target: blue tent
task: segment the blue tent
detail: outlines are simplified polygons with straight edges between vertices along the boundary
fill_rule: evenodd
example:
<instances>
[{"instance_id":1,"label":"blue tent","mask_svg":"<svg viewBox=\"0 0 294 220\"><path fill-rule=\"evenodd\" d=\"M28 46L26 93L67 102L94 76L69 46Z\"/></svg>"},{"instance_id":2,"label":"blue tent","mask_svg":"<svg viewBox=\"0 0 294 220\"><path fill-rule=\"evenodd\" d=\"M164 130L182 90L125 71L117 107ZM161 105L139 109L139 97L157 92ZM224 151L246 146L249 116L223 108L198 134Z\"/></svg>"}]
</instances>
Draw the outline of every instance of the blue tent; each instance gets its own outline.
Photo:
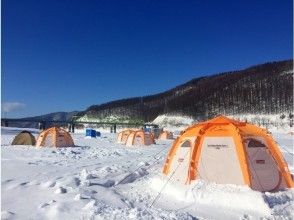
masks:
<instances>
[{"instance_id":1,"label":"blue tent","mask_svg":"<svg viewBox=\"0 0 294 220\"><path fill-rule=\"evenodd\" d=\"M93 138L97 136L96 130L91 129L87 128L86 131L86 137L93 137Z\"/></svg>"}]
</instances>

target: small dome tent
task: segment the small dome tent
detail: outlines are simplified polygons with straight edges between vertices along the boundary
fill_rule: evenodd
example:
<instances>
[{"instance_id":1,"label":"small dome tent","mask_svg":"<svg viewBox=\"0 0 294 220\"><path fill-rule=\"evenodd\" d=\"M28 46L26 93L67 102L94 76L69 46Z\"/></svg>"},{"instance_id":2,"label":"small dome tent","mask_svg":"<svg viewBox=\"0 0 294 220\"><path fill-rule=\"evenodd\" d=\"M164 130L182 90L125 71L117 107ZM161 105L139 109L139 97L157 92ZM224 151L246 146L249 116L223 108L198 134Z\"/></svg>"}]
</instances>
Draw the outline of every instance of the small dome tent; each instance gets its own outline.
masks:
<instances>
[{"instance_id":1,"label":"small dome tent","mask_svg":"<svg viewBox=\"0 0 294 220\"><path fill-rule=\"evenodd\" d=\"M70 147L74 146L74 143L71 136L68 132L61 128L56 127L52 127L52 128L47 129L40 133L40 134L37 139L37 144L35 145L40 147L42 146L49 147Z\"/></svg>"},{"instance_id":2,"label":"small dome tent","mask_svg":"<svg viewBox=\"0 0 294 220\"><path fill-rule=\"evenodd\" d=\"M14 140L12 141L12 145L34 145L36 144L36 140L34 136L28 131L25 130L19 133L19 134L15 136Z\"/></svg>"},{"instance_id":3,"label":"small dome tent","mask_svg":"<svg viewBox=\"0 0 294 220\"><path fill-rule=\"evenodd\" d=\"M173 133L172 133L168 131L164 131L159 135L158 139L164 140L167 139L173 139Z\"/></svg>"},{"instance_id":4,"label":"small dome tent","mask_svg":"<svg viewBox=\"0 0 294 220\"><path fill-rule=\"evenodd\" d=\"M148 132L144 132L143 130L138 130L130 133L128 137L126 142L126 146L141 145L150 145L155 143L154 138L152 134Z\"/></svg>"},{"instance_id":5,"label":"small dome tent","mask_svg":"<svg viewBox=\"0 0 294 220\"><path fill-rule=\"evenodd\" d=\"M294 186L288 167L276 143L266 130L251 124L230 119L224 116L220 116L213 119L193 125L185 130L174 142L169 152L162 171L166 175L173 175L173 180L177 182L188 184L193 180L198 179L223 184L249 185L253 190L264 191L274 191Z\"/></svg>"},{"instance_id":6,"label":"small dome tent","mask_svg":"<svg viewBox=\"0 0 294 220\"><path fill-rule=\"evenodd\" d=\"M124 130L120 132L119 133L117 139L117 143L126 144L127 139L129 135L129 134L133 132L133 130L129 129L125 129L127 130Z\"/></svg>"}]
</instances>

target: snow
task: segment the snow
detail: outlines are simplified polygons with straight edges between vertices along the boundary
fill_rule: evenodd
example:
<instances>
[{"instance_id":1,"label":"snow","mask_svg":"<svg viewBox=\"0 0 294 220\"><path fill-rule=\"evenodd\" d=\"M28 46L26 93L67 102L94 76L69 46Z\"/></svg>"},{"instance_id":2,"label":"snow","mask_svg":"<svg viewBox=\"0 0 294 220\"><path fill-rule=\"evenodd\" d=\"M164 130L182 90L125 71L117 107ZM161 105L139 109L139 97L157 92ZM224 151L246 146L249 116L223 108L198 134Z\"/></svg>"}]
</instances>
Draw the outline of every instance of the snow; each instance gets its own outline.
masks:
<instances>
[{"instance_id":1,"label":"snow","mask_svg":"<svg viewBox=\"0 0 294 220\"><path fill-rule=\"evenodd\" d=\"M294 207L294 189L271 193L263 193L252 190L247 186L220 185L199 180L194 182L190 185L177 185L167 181L166 177L161 173L163 164L173 140L159 140L155 145L139 147L127 147L116 143L116 134L102 133L101 137L89 139L85 138L83 133L72 134L76 147L58 149L52 148L36 148L32 146L10 146L15 135L22 129L10 128L2 128L1 142L2 166L1 192L2 196L1 219L8 219L261 219L293 219ZM273 131L273 135L279 144L291 171L294 175L293 150L293 135L288 134L288 130ZM39 130L27 129L33 131L33 135L38 136ZM164 122L164 116L157 120Z\"/></svg>"},{"instance_id":2,"label":"snow","mask_svg":"<svg viewBox=\"0 0 294 220\"><path fill-rule=\"evenodd\" d=\"M140 119L136 119L132 117L130 117L119 115L110 115L105 117L99 118L98 116L98 118L94 116L89 116L86 114L77 119L77 121L88 122L106 122L113 123L117 122L124 123L142 123L144 122Z\"/></svg>"},{"instance_id":3,"label":"snow","mask_svg":"<svg viewBox=\"0 0 294 220\"><path fill-rule=\"evenodd\" d=\"M162 127L169 131L179 131L184 129L188 126L192 124L193 124L194 120L191 117L179 115L159 115L158 117L154 119L152 123L155 124L159 125L159 127Z\"/></svg>"},{"instance_id":4,"label":"snow","mask_svg":"<svg viewBox=\"0 0 294 220\"><path fill-rule=\"evenodd\" d=\"M253 124L257 125L275 132L281 133L281 131L289 133L290 132L294 133L294 129L290 127L289 113L284 112L286 113L274 114L241 114L227 115L227 117L232 118L237 120L246 121ZM177 132L184 129L189 126L196 122L194 119L188 116L163 114L158 116L152 123L164 128L167 130Z\"/></svg>"},{"instance_id":5,"label":"snow","mask_svg":"<svg viewBox=\"0 0 294 220\"><path fill-rule=\"evenodd\" d=\"M236 219L240 217L240 207L244 214L257 217L268 217L271 215L271 211L268 206L264 201L262 194L259 192L254 191L247 187L230 185L219 185L205 182L200 180L195 182L184 190L183 187L170 185L165 188L164 194L158 202L166 205L168 201L172 201L176 199L178 202L170 204L165 208L170 208L171 205L173 209L185 211L185 210L189 210L189 212L196 216L203 216L216 219L224 214L224 211L227 212L226 218ZM165 181L163 180L155 179L152 185L156 190L156 186ZM213 212L208 211L213 209Z\"/></svg>"},{"instance_id":6,"label":"snow","mask_svg":"<svg viewBox=\"0 0 294 220\"><path fill-rule=\"evenodd\" d=\"M229 118L233 118L242 121L246 121L253 124L263 127L267 129L271 129L272 131L276 131L281 132L281 130L287 130L289 131L294 129L290 128L290 124L289 113L285 112L286 113L274 114L242 114L228 115Z\"/></svg>"}]
</instances>

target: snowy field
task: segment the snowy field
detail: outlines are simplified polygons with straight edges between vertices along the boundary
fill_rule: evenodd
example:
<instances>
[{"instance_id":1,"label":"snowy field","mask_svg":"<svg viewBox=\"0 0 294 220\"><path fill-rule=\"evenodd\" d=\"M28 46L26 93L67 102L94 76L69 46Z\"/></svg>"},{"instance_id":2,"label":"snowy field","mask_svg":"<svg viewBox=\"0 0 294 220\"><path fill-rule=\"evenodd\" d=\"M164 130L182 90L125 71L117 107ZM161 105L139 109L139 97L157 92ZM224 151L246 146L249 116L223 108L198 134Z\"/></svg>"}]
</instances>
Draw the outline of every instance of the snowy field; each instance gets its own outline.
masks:
<instances>
[{"instance_id":1,"label":"snowy field","mask_svg":"<svg viewBox=\"0 0 294 220\"><path fill-rule=\"evenodd\" d=\"M171 140L159 141L154 145L142 147L127 147L115 143L116 138L115 134L102 133L102 137L95 139L85 139L83 133L72 134L76 147L59 149L47 148L37 148L30 146L9 146L14 137L20 130L15 128L2 128L1 145L2 172L1 185L1 200L2 219L149 219L266 219L293 219L294 209L294 189L273 193L262 193L254 191L249 188L231 185L220 185L198 181L188 186L175 186L164 177L161 172L164 160L171 145ZM294 174L293 153L293 136L284 132L274 131L274 137L279 144L292 173ZM31 129L34 135L38 135L39 131ZM162 190L161 194L157 193Z\"/></svg>"}]
</instances>

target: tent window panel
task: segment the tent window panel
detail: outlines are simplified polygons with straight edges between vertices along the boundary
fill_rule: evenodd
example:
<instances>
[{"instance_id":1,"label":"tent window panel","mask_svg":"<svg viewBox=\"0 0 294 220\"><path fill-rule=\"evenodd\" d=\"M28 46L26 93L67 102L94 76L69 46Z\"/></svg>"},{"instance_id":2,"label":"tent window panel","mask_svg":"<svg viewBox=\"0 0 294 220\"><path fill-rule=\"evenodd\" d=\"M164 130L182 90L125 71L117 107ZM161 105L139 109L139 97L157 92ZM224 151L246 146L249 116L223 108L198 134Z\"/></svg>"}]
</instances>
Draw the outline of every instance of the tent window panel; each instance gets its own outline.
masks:
<instances>
[{"instance_id":1,"label":"tent window panel","mask_svg":"<svg viewBox=\"0 0 294 220\"><path fill-rule=\"evenodd\" d=\"M146 143L152 142L151 141L150 136L146 135L145 134L145 139Z\"/></svg>"},{"instance_id":2,"label":"tent window panel","mask_svg":"<svg viewBox=\"0 0 294 220\"><path fill-rule=\"evenodd\" d=\"M266 146L264 144L257 140L251 139L250 140L248 144L248 147L251 148L265 148Z\"/></svg>"},{"instance_id":3,"label":"tent window panel","mask_svg":"<svg viewBox=\"0 0 294 220\"><path fill-rule=\"evenodd\" d=\"M187 140L183 143L182 143L181 147L187 148L191 147L191 142L188 140Z\"/></svg>"},{"instance_id":4,"label":"tent window panel","mask_svg":"<svg viewBox=\"0 0 294 220\"><path fill-rule=\"evenodd\" d=\"M53 138L52 134L48 134L46 138L45 139L44 146L54 146L53 139Z\"/></svg>"},{"instance_id":5,"label":"tent window panel","mask_svg":"<svg viewBox=\"0 0 294 220\"><path fill-rule=\"evenodd\" d=\"M140 135L136 135L138 136L135 136L134 145L141 145L142 143L142 137Z\"/></svg>"},{"instance_id":6,"label":"tent window panel","mask_svg":"<svg viewBox=\"0 0 294 220\"><path fill-rule=\"evenodd\" d=\"M59 138L58 141L58 145L61 147L68 145L67 144L66 140L63 138Z\"/></svg>"}]
</instances>

